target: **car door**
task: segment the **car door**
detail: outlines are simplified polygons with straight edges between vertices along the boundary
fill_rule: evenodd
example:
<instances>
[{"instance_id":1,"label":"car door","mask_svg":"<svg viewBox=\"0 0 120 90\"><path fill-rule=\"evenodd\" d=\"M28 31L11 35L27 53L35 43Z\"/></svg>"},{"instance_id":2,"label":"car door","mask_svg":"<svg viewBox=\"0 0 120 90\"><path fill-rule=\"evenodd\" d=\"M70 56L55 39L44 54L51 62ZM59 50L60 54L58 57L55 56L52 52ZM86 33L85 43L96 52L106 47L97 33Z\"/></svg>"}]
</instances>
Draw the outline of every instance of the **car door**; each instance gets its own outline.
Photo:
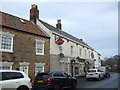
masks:
<instances>
[{"instance_id":1,"label":"car door","mask_svg":"<svg viewBox=\"0 0 120 90\"><path fill-rule=\"evenodd\" d=\"M17 88L20 84L19 79L18 81L15 77L16 74L13 72L2 72L2 87L3 89L2 90L6 89L7 87L7 89L12 88L12 90L16 90L14 89Z\"/></svg>"},{"instance_id":2,"label":"car door","mask_svg":"<svg viewBox=\"0 0 120 90\"><path fill-rule=\"evenodd\" d=\"M65 87L66 85L66 79L65 81L66 76L65 78L62 72L55 72L53 75L56 82L56 83L60 85L60 87Z\"/></svg>"},{"instance_id":3,"label":"car door","mask_svg":"<svg viewBox=\"0 0 120 90\"><path fill-rule=\"evenodd\" d=\"M68 73L63 72L65 83L66 87L67 87L71 86L72 82L72 80L70 76L71 75L66 74Z\"/></svg>"}]
</instances>

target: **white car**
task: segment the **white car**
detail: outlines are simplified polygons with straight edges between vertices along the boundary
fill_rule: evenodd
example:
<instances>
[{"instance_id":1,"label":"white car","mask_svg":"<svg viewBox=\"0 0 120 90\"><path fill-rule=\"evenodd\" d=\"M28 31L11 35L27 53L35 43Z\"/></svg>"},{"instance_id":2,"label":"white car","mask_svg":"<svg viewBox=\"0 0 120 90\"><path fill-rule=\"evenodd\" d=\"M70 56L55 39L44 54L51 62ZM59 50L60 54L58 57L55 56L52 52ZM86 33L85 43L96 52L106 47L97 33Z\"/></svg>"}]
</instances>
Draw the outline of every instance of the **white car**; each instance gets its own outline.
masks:
<instances>
[{"instance_id":1,"label":"white car","mask_svg":"<svg viewBox=\"0 0 120 90\"><path fill-rule=\"evenodd\" d=\"M110 72L108 68L109 67L101 66L103 67L98 67L98 69L102 70L104 74L104 77L108 78L109 76L110 78Z\"/></svg>"},{"instance_id":2,"label":"white car","mask_svg":"<svg viewBox=\"0 0 120 90\"><path fill-rule=\"evenodd\" d=\"M0 70L0 78L1 76L0 81L0 90L2 89L3 90L7 90L5 89L10 90L31 90L32 86L31 84L31 80L25 73L21 71L9 70Z\"/></svg>"},{"instance_id":3,"label":"white car","mask_svg":"<svg viewBox=\"0 0 120 90\"><path fill-rule=\"evenodd\" d=\"M92 79L96 79L100 80L105 77L104 76L103 70L102 72L100 69L89 69L87 73L86 74L86 78L87 80Z\"/></svg>"}]
</instances>

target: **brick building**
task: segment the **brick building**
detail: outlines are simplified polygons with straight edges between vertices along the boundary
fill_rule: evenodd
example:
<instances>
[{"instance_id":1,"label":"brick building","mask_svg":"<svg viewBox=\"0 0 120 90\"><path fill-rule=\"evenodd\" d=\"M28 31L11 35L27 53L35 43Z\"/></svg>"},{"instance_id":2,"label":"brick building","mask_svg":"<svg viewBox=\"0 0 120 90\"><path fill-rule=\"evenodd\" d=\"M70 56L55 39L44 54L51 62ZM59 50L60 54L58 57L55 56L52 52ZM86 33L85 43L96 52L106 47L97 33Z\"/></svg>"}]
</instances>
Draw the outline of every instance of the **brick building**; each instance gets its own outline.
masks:
<instances>
[{"instance_id":1,"label":"brick building","mask_svg":"<svg viewBox=\"0 0 120 90\"><path fill-rule=\"evenodd\" d=\"M0 48L0 54L1 58L0 65L0 70L7 69L7 70L11 69L15 70L19 70L23 71L27 74L32 78L33 78L35 74L39 71L49 71L50 69L50 37L46 34L36 25L31 21L26 20L9 14L2 12L0 12Z\"/></svg>"}]
</instances>

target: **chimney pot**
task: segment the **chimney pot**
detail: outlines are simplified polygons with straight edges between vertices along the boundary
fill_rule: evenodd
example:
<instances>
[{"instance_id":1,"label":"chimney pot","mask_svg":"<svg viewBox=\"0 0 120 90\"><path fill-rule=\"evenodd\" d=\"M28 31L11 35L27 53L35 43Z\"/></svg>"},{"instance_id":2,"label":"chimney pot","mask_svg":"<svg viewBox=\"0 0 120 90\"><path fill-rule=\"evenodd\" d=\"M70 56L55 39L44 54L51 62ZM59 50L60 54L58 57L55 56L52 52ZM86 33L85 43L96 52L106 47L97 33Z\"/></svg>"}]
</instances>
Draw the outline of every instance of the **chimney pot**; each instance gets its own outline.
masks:
<instances>
[{"instance_id":1,"label":"chimney pot","mask_svg":"<svg viewBox=\"0 0 120 90\"><path fill-rule=\"evenodd\" d=\"M82 41L83 41L83 39L79 39Z\"/></svg>"},{"instance_id":2,"label":"chimney pot","mask_svg":"<svg viewBox=\"0 0 120 90\"><path fill-rule=\"evenodd\" d=\"M59 20L61 19L57 20L57 24L61 24L61 20Z\"/></svg>"},{"instance_id":3,"label":"chimney pot","mask_svg":"<svg viewBox=\"0 0 120 90\"><path fill-rule=\"evenodd\" d=\"M32 6L30 7L37 9L37 5L36 4L32 4Z\"/></svg>"}]
</instances>

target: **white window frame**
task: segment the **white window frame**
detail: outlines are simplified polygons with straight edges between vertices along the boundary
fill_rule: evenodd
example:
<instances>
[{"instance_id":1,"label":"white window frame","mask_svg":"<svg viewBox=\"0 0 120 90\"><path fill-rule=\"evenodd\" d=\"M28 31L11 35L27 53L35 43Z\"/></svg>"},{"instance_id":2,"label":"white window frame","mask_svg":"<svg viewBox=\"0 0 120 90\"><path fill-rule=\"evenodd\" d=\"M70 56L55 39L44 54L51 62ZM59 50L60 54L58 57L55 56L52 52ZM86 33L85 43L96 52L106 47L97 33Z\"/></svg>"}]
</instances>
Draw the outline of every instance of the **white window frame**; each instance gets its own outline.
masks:
<instances>
[{"instance_id":1,"label":"white window frame","mask_svg":"<svg viewBox=\"0 0 120 90\"><path fill-rule=\"evenodd\" d=\"M79 52L81 58L82 55L82 49L80 47Z\"/></svg>"},{"instance_id":2,"label":"white window frame","mask_svg":"<svg viewBox=\"0 0 120 90\"><path fill-rule=\"evenodd\" d=\"M44 72L44 67L45 63L44 63L38 62L40 63L35 63L35 75L39 72ZM41 71L37 71L40 70L40 69L42 68L42 70Z\"/></svg>"},{"instance_id":3,"label":"white window frame","mask_svg":"<svg viewBox=\"0 0 120 90\"><path fill-rule=\"evenodd\" d=\"M71 48L71 54L72 56L74 52L73 49L74 51L74 46L69 47Z\"/></svg>"},{"instance_id":4,"label":"white window frame","mask_svg":"<svg viewBox=\"0 0 120 90\"><path fill-rule=\"evenodd\" d=\"M44 47L45 41L38 39L36 39L36 51L36 55L44 55ZM38 44L37 43L42 43L42 53L38 53L37 51L38 45L37 47Z\"/></svg>"},{"instance_id":5,"label":"white window frame","mask_svg":"<svg viewBox=\"0 0 120 90\"><path fill-rule=\"evenodd\" d=\"M12 66L14 63L13 62L9 62L5 61L6 62L0 62L0 70L8 70L12 70ZM4 69L3 68L4 66Z\"/></svg>"},{"instance_id":6,"label":"white window frame","mask_svg":"<svg viewBox=\"0 0 120 90\"><path fill-rule=\"evenodd\" d=\"M1 32L0 30L0 51L5 52L9 52L13 53L13 38L15 35L16 34L12 34L8 32ZM11 38L11 48L9 49L3 49L1 48L2 40L2 36L5 37Z\"/></svg>"}]
</instances>

